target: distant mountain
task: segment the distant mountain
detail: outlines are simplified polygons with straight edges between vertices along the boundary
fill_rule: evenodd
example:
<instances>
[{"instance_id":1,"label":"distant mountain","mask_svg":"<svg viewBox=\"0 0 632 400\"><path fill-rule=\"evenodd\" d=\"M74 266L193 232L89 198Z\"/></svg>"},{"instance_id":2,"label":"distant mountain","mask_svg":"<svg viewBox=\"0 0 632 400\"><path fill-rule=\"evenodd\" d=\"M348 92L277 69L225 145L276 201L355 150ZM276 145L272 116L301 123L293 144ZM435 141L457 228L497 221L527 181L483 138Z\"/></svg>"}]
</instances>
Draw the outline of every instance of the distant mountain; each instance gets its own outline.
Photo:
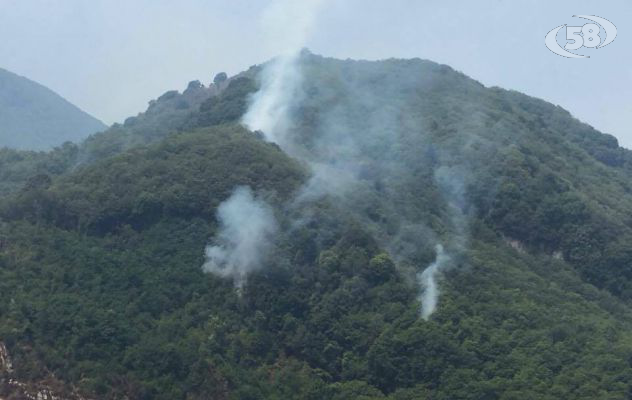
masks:
<instances>
[{"instance_id":1,"label":"distant mountain","mask_svg":"<svg viewBox=\"0 0 632 400\"><path fill-rule=\"evenodd\" d=\"M57 94L42 85L3 69L0 69L0 147L6 147L29 150L48 150L67 141L78 141L93 133L103 130L107 128L105 124L76 107Z\"/></svg>"}]
</instances>

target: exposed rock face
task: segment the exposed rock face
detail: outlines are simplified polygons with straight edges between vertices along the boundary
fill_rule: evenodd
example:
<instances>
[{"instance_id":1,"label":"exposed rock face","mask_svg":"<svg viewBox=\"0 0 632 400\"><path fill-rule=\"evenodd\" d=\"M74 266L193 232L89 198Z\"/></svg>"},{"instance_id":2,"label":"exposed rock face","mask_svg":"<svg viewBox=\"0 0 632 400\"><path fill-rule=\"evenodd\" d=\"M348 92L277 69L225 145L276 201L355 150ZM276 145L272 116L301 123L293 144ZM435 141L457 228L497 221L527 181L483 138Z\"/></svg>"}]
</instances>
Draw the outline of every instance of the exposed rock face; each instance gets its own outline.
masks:
<instances>
[{"instance_id":1,"label":"exposed rock face","mask_svg":"<svg viewBox=\"0 0 632 400\"><path fill-rule=\"evenodd\" d=\"M511 239L506 239L506 241L512 248L520 253L526 253L525 248L523 243L517 240Z\"/></svg>"},{"instance_id":2,"label":"exposed rock face","mask_svg":"<svg viewBox=\"0 0 632 400\"><path fill-rule=\"evenodd\" d=\"M8 351L5 344L0 341L0 400L16 399L37 400L88 400L77 394L75 390L69 390L52 376L44 381L38 382L22 382L16 379L13 375L13 365Z\"/></svg>"},{"instance_id":3,"label":"exposed rock face","mask_svg":"<svg viewBox=\"0 0 632 400\"><path fill-rule=\"evenodd\" d=\"M0 342L0 374L11 374L13 371L12 363L8 353L8 351L4 343Z\"/></svg>"}]
</instances>

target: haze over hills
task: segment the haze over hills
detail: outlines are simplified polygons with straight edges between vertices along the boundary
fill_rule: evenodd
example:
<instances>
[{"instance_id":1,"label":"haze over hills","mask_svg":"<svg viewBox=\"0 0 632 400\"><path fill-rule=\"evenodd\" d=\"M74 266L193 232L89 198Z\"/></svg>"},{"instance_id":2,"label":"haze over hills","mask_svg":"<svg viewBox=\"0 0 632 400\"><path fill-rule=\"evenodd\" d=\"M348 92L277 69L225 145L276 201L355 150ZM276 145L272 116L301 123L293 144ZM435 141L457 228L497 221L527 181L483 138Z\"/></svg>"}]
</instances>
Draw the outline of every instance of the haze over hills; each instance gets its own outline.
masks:
<instances>
[{"instance_id":1,"label":"haze over hills","mask_svg":"<svg viewBox=\"0 0 632 400\"><path fill-rule=\"evenodd\" d=\"M147 111L76 145L70 144L47 153L0 150L0 320L0 356L0 396L51 390L64 398L197 399L624 399L630 397L632 378L632 152L619 147L616 139L580 122L562 108L516 92L485 86L445 65L417 59L370 62L325 58L305 51L285 64L274 60L207 87L193 81L184 93L170 92L151 102ZM274 81L275 64L291 72Z\"/></svg>"},{"instance_id":2,"label":"haze over hills","mask_svg":"<svg viewBox=\"0 0 632 400\"><path fill-rule=\"evenodd\" d=\"M37 83L8 71L0 68L0 147L6 147L25 150L49 150L67 141L78 142L90 135L108 128L105 124L76 107L49 89Z\"/></svg>"}]
</instances>

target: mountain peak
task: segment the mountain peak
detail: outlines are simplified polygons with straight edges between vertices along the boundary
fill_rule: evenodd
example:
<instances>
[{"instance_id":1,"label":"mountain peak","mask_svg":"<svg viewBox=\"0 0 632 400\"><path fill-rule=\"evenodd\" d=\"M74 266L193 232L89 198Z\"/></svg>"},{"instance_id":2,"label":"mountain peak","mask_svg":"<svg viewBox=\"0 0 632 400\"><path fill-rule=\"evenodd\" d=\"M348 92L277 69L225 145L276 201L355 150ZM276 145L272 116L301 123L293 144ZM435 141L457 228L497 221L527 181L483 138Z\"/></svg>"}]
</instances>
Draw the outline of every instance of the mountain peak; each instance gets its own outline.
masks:
<instances>
[{"instance_id":1,"label":"mountain peak","mask_svg":"<svg viewBox=\"0 0 632 400\"><path fill-rule=\"evenodd\" d=\"M67 141L77 142L91 134L108 128L105 124L81 110L51 90L40 84L9 71L0 68L0 147L6 147L29 150L48 150Z\"/></svg>"}]
</instances>

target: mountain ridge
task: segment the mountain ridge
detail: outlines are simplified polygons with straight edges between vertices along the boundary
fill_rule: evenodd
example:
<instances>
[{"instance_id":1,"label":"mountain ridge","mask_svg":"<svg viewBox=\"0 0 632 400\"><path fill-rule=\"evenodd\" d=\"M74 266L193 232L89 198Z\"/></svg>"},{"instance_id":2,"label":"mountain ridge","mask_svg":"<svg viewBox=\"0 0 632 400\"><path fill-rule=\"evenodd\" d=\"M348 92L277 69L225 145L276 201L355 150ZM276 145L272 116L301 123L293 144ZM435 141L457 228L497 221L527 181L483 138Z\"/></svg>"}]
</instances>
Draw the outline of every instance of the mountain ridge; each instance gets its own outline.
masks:
<instances>
[{"instance_id":1,"label":"mountain ridge","mask_svg":"<svg viewBox=\"0 0 632 400\"><path fill-rule=\"evenodd\" d=\"M29 150L48 150L67 141L77 142L91 134L107 128L105 124L81 110L62 97L43 85L4 69L0 68L0 146Z\"/></svg>"},{"instance_id":2,"label":"mountain ridge","mask_svg":"<svg viewBox=\"0 0 632 400\"><path fill-rule=\"evenodd\" d=\"M223 91L180 113L170 129L156 129L157 119L143 117L87 140L85 147L59 149L32 175L28 159L12 192L0 198L0 290L8 295L0 303L0 336L12 356L15 376L23 380L44 379L49 372L90 398L337 399L621 399L630 395L632 348L632 273L631 169L629 152L614 146L611 138L580 122L558 107L514 92L485 87L444 65L410 60L351 62L305 54L298 60L303 76L287 137L291 146L264 141L265 132L250 132L239 123L253 93L259 91L262 67L255 67L227 84ZM216 211L240 187L249 186L258 200L270 206L279 227L271 249L237 290L231 278L202 271L207 245L221 246L227 222ZM418 275L437 258L436 243L444 244L451 263L438 277L438 307L428 320L421 319ZM178 106L179 95L170 95L174 103L163 103L165 121ZM83 151L89 161L77 164Z\"/></svg>"}]
</instances>

